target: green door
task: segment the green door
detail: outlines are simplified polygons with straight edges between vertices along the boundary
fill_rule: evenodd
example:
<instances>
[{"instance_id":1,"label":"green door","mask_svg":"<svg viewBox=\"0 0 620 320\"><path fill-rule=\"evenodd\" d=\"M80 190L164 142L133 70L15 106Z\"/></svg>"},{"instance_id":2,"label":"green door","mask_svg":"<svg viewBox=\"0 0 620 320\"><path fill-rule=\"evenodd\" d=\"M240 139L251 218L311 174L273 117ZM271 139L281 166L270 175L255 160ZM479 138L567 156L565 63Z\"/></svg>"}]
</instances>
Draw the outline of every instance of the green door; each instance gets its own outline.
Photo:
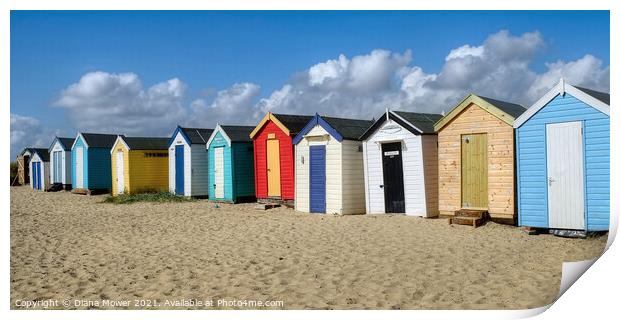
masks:
<instances>
[{"instance_id":1,"label":"green door","mask_svg":"<svg viewBox=\"0 0 620 320\"><path fill-rule=\"evenodd\" d=\"M487 209L488 207L487 151L487 134L469 134L461 136L461 200L463 208L476 208Z\"/></svg>"}]
</instances>

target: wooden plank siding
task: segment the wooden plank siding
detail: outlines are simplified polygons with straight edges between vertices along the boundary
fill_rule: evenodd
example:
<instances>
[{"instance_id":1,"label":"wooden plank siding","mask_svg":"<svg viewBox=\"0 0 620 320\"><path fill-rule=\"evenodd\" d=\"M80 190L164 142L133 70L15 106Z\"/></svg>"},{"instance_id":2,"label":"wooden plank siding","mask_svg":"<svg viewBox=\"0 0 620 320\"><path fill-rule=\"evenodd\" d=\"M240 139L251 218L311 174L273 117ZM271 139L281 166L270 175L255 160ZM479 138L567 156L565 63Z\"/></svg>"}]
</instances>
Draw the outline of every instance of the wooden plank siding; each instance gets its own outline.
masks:
<instances>
[{"instance_id":1,"label":"wooden plank siding","mask_svg":"<svg viewBox=\"0 0 620 320\"><path fill-rule=\"evenodd\" d=\"M443 215L453 215L455 211L461 209L462 198L461 179L461 135L468 134L487 133L487 138L488 188L488 210L492 218L507 219L514 219L515 211L514 144L514 134L512 126L476 105L472 103L440 130L438 134L439 212Z\"/></svg>"}]
</instances>

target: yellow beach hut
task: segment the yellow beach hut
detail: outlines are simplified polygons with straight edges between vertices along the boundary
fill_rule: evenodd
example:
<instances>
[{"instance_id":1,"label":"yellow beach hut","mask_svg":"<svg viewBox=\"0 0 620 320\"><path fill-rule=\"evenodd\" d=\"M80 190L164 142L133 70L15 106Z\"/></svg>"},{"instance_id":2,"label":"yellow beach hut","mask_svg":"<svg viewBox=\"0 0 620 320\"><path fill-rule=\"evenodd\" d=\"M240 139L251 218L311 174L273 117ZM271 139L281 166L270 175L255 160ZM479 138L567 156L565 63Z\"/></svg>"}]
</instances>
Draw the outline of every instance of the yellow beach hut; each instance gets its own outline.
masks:
<instances>
[{"instance_id":1,"label":"yellow beach hut","mask_svg":"<svg viewBox=\"0 0 620 320\"><path fill-rule=\"evenodd\" d=\"M168 191L168 138L138 137L126 137L119 134L111 150L112 182L112 195L127 194L134 194L148 192L157 192Z\"/></svg>"}]
</instances>

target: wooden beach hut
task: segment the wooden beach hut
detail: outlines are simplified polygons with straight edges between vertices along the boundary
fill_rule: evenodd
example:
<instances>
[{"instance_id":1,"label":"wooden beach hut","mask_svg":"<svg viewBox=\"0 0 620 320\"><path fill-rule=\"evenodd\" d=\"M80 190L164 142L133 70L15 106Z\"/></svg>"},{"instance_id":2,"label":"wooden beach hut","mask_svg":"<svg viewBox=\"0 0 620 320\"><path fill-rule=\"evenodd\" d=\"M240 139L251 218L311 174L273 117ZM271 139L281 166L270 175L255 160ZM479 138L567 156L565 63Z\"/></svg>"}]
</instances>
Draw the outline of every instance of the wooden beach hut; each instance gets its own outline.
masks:
<instances>
[{"instance_id":1,"label":"wooden beach hut","mask_svg":"<svg viewBox=\"0 0 620 320\"><path fill-rule=\"evenodd\" d=\"M253 143L249 136L254 127L250 126L242 126L222 125L218 124L207 141L207 146L209 157L213 161L209 161L209 198L213 200L232 202L250 201L256 199L254 184L254 180Z\"/></svg>"},{"instance_id":2,"label":"wooden beach hut","mask_svg":"<svg viewBox=\"0 0 620 320\"><path fill-rule=\"evenodd\" d=\"M287 201L294 201L294 192L295 188L294 181L294 147L291 141L297 134L308 122L313 116L278 114L268 112L250 134L254 147L254 165L255 191L257 199L275 199Z\"/></svg>"},{"instance_id":3,"label":"wooden beach hut","mask_svg":"<svg viewBox=\"0 0 620 320\"><path fill-rule=\"evenodd\" d=\"M60 184L64 190L71 190L72 184L71 148L75 139L73 138L56 137L49 148L50 160L50 179L52 184Z\"/></svg>"},{"instance_id":4,"label":"wooden beach hut","mask_svg":"<svg viewBox=\"0 0 620 320\"><path fill-rule=\"evenodd\" d=\"M111 163L110 151L118 135L108 134L86 133L78 133L71 149L72 163L72 185L74 193L87 194L98 192L108 192L112 186Z\"/></svg>"},{"instance_id":5,"label":"wooden beach hut","mask_svg":"<svg viewBox=\"0 0 620 320\"><path fill-rule=\"evenodd\" d=\"M30 163L33 151L34 148L26 147L22 151L17 157L17 162L18 170L17 177L19 185L23 185L30 184Z\"/></svg>"},{"instance_id":6,"label":"wooden beach hut","mask_svg":"<svg viewBox=\"0 0 620 320\"><path fill-rule=\"evenodd\" d=\"M610 214L610 94L570 85L562 80L515 121L517 157L518 215L518 225L539 228L600 231L609 230Z\"/></svg>"},{"instance_id":7,"label":"wooden beach hut","mask_svg":"<svg viewBox=\"0 0 620 320\"><path fill-rule=\"evenodd\" d=\"M368 214L385 213L403 213L407 215L426 217L434 217L438 215L438 201L437 190L438 186L437 159L437 138L433 126L442 116L438 114L415 113L409 112L388 110L362 135L363 147L366 210Z\"/></svg>"},{"instance_id":8,"label":"wooden beach hut","mask_svg":"<svg viewBox=\"0 0 620 320\"><path fill-rule=\"evenodd\" d=\"M115 143L110 151L111 155L112 177L112 195L127 194L135 194L149 192L168 192L168 159L169 155L168 150L168 138L140 137L126 137L119 134Z\"/></svg>"},{"instance_id":9,"label":"wooden beach hut","mask_svg":"<svg viewBox=\"0 0 620 320\"><path fill-rule=\"evenodd\" d=\"M364 168L361 136L373 123L372 121L324 117L317 114L313 117L293 140L295 147L295 209L299 211L317 213L348 214L365 214L364 179Z\"/></svg>"},{"instance_id":10,"label":"wooden beach hut","mask_svg":"<svg viewBox=\"0 0 620 320\"><path fill-rule=\"evenodd\" d=\"M495 221L511 224L515 223L515 192L514 133L513 126L514 120L524 112L525 108L517 104L470 94L435 124L434 128L438 135L439 210L441 215L458 216L451 220L455 223L476 225L489 215Z\"/></svg>"},{"instance_id":11,"label":"wooden beach hut","mask_svg":"<svg viewBox=\"0 0 620 320\"><path fill-rule=\"evenodd\" d=\"M168 149L169 155L168 159L169 177L169 191L177 195L181 195L189 197L207 197L209 193L208 172L208 155L206 147L207 142L213 130L205 128L189 128L177 126L170 139L168 145Z\"/></svg>"},{"instance_id":12,"label":"wooden beach hut","mask_svg":"<svg viewBox=\"0 0 620 320\"><path fill-rule=\"evenodd\" d=\"M31 174L30 177L30 185L34 190L47 191L50 186L50 176L49 171L50 167L49 162L49 153L47 149L43 148L33 148L31 150L32 154L30 163L29 165Z\"/></svg>"}]
</instances>

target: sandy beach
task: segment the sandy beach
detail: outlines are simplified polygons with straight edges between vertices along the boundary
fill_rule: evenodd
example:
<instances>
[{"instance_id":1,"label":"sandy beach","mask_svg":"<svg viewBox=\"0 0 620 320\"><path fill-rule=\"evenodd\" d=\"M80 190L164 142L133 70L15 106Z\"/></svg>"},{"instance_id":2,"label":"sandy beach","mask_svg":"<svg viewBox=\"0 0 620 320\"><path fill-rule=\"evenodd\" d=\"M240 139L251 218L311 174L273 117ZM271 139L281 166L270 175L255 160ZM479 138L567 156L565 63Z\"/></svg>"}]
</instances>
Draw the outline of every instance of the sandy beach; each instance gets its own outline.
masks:
<instances>
[{"instance_id":1,"label":"sandy beach","mask_svg":"<svg viewBox=\"0 0 620 320\"><path fill-rule=\"evenodd\" d=\"M553 301L559 290L562 262L590 259L601 255L607 236L584 239L567 239L546 235L530 236L519 228L490 223L476 229L465 226L449 226L446 220L387 215L375 216L330 216L302 213L286 208L256 211L253 204L215 204L206 200L185 203L116 205L100 203L106 196L81 196L65 192L51 193L35 192L27 187L11 187L11 308L18 309L15 302L51 299L68 300L131 300L130 306L72 306L68 309L107 308L138 309L133 300L236 299L240 300L283 301L283 306L265 308L277 309L517 309L543 306ZM243 307L213 306L200 308L249 308ZM188 307L149 306L168 309Z\"/></svg>"}]
</instances>

